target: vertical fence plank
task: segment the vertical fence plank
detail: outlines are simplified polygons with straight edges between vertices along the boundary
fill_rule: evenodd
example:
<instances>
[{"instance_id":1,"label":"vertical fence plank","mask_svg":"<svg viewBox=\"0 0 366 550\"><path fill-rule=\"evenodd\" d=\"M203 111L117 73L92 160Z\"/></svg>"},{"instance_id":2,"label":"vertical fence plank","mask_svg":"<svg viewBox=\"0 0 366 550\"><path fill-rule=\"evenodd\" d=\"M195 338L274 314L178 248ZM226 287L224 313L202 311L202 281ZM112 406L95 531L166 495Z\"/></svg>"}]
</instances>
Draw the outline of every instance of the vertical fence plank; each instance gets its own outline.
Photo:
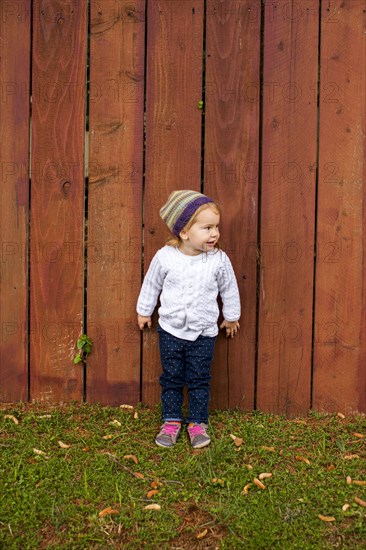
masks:
<instances>
[{"instance_id":1,"label":"vertical fence plank","mask_svg":"<svg viewBox=\"0 0 366 550\"><path fill-rule=\"evenodd\" d=\"M201 155L201 112L198 106L202 91L203 0L162 0L148 3L147 85L146 112L146 172L144 202L144 271L146 271L153 255L164 244L168 233L159 217L159 210L166 200L170 192L176 189L200 189ZM160 398L159 376L161 371L155 320L152 331L143 335L143 368L142 401L149 404L157 403Z\"/></svg>"},{"instance_id":2,"label":"vertical fence plank","mask_svg":"<svg viewBox=\"0 0 366 550\"><path fill-rule=\"evenodd\" d=\"M1 174L0 197L1 210L0 223L0 328L1 332L0 351L0 402L27 400L28 396L27 307L28 281L27 247L28 243L28 172L29 132L30 24L30 0L24 0L15 3L5 2L0 5L0 40L1 44L0 67L1 96L0 107L1 134L0 145L0 162Z\"/></svg>"},{"instance_id":3,"label":"vertical fence plank","mask_svg":"<svg viewBox=\"0 0 366 550\"><path fill-rule=\"evenodd\" d=\"M364 0L339 0L323 3L321 38L321 73L319 157L318 228L318 245L316 285L313 402L314 409L330 411L366 411L365 371L366 367L365 316L365 209L365 117L366 95L364 68L366 64L365 51L366 6Z\"/></svg>"},{"instance_id":4,"label":"vertical fence plank","mask_svg":"<svg viewBox=\"0 0 366 550\"><path fill-rule=\"evenodd\" d=\"M140 400L140 336L136 321L136 298L140 289L141 268L142 196L143 164L144 63L145 13L145 0L133 2L104 0L91 4L90 73L90 107L89 126L90 144L88 210L88 239L87 330L94 342L93 351L88 360L87 373L87 400L113 405L121 402L134 404Z\"/></svg>"},{"instance_id":5,"label":"vertical fence plank","mask_svg":"<svg viewBox=\"0 0 366 550\"><path fill-rule=\"evenodd\" d=\"M259 115L260 97L260 51L261 1L237 1L227 0L223 2L208 3L206 19L205 148L205 162L204 185L205 193L218 199L223 211L221 226L221 240L223 249L228 253L236 273L242 302L241 329L235 339L229 341L222 330L217 341L213 371L212 405L219 408L234 407L252 409L254 404L256 294L256 263L257 231ZM254 262L252 251L254 247Z\"/></svg>"},{"instance_id":6,"label":"vertical fence plank","mask_svg":"<svg viewBox=\"0 0 366 550\"><path fill-rule=\"evenodd\" d=\"M292 415L306 413L310 406L312 331L314 219L316 160L318 45L318 12L315 1L293 2L265 2L265 17L263 95L263 126L261 236L259 326L257 396L257 407L262 410Z\"/></svg>"},{"instance_id":7,"label":"vertical fence plank","mask_svg":"<svg viewBox=\"0 0 366 550\"><path fill-rule=\"evenodd\" d=\"M84 180L84 130L86 54L86 3L75 0L58 1L33 0L32 124L31 195L31 277L30 318L31 322L30 349L31 398L35 400L57 402L82 399L82 370L72 364L76 340L82 328L83 298L83 224Z\"/></svg>"}]
</instances>

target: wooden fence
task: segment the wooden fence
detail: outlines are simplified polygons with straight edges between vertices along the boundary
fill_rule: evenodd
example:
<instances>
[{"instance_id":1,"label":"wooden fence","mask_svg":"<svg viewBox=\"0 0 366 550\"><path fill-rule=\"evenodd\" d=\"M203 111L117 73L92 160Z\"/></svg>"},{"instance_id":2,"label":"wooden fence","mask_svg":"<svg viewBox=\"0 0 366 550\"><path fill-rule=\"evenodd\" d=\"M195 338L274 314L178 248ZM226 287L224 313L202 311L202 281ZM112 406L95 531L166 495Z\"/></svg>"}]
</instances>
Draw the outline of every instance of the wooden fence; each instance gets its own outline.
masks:
<instances>
[{"instance_id":1,"label":"wooden fence","mask_svg":"<svg viewBox=\"0 0 366 550\"><path fill-rule=\"evenodd\" d=\"M35 401L54 403L85 400L110 405L139 402L155 404L160 396L156 325L142 336L136 324L135 307L143 275L152 257L168 234L157 212L172 190L182 188L201 190L222 203L222 246L232 259L240 289L243 309L240 334L232 342L219 335L213 368L212 406L299 415L313 409L331 411L366 411L365 227L366 213L365 189L365 0L82 0L2 0L0 4L1 151L0 402ZM86 332L95 342L86 369L72 363L79 333Z\"/></svg>"}]
</instances>

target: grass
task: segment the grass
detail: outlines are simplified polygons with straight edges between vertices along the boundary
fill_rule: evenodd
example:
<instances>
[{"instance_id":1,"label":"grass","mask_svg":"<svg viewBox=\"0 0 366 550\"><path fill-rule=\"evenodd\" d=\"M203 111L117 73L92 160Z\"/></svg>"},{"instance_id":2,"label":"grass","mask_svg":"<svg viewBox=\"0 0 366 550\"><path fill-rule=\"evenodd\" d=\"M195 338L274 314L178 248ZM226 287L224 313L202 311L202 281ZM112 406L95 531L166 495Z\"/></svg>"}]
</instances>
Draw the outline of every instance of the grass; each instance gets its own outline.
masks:
<instances>
[{"instance_id":1,"label":"grass","mask_svg":"<svg viewBox=\"0 0 366 550\"><path fill-rule=\"evenodd\" d=\"M366 436L366 420L364 416L340 418L336 415L311 414L306 419L288 420L279 416L233 411L219 411L211 413L210 428L212 443L207 449L191 450L184 432L174 449L160 449L153 442L160 423L160 411L139 406L132 410L89 405L49 408L25 404L0 407L0 548L13 549L53 548L72 549L140 548L201 549L286 549L362 548L366 539L366 508L354 501L355 496L366 501L366 486L346 482L347 475L353 480L366 480ZM263 480L267 489L261 489L252 482L262 472L273 473L272 477ZM150 503L160 504L160 511L144 509ZM330 522L320 521L319 514L336 518ZM243 494L243 487L250 483L247 494ZM345 503L351 504L345 512L341 509ZM229 434L244 439L234 441ZM69 447L62 449L59 440ZM14 416L18 424L6 415Z\"/></svg>"}]
</instances>

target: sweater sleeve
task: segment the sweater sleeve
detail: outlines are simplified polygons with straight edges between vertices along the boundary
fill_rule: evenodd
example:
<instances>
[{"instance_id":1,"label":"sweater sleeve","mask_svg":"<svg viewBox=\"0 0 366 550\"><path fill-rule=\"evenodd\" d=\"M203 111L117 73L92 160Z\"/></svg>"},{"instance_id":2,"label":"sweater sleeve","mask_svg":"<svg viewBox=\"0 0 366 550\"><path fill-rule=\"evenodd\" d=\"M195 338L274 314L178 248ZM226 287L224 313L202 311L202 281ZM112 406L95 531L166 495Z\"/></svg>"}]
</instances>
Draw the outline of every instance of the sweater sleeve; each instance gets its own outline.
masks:
<instances>
[{"instance_id":1,"label":"sweater sleeve","mask_svg":"<svg viewBox=\"0 0 366 550\"><path fill-rule=\"evenodd\" d=\"M235 321L239 320L241 313L240 297L236 277L229 257L223 251L223 255L217 278L219 290L222 300L223 306L223 310L222 312L225 320L229 321Z\"/></svg>"},{"instance_id":2,"label":"sweater sleeve","mask_svg":"<svg viewBox=\"0 0 366 550\"><path fill-rule=\"evenodd\" d=\"M157 252L153 258L144 279L137 303L136 310L139 315L149 317L151 316L156 306L159 295L162 289L165 276L164 270L159 259L159 252Z\"/></svg>"}]
</instances>

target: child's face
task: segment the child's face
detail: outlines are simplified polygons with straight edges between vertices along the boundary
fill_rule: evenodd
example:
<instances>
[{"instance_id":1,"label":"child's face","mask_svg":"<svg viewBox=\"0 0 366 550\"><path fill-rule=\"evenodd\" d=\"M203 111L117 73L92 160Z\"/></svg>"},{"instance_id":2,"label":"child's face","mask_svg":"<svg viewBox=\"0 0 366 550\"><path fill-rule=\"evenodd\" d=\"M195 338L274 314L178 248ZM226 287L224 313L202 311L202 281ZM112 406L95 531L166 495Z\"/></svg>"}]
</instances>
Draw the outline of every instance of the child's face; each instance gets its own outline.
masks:
<instances>
[{"instance_id":1,"label":"child's face","mask_svg":"<svg viewBox=\"0 0 366 550\"><path fill-rule=\"evenodd\" d=\"M196 255L204 251L208 251L213 249L218 240L220 235L219 230L220 215L215 212L209 207L207 207L199 213L194 224L187 230L182 230L180 234L182 242L181 246L179 247L182 252L191 255Z\"/></svg>"}]
</instances>

